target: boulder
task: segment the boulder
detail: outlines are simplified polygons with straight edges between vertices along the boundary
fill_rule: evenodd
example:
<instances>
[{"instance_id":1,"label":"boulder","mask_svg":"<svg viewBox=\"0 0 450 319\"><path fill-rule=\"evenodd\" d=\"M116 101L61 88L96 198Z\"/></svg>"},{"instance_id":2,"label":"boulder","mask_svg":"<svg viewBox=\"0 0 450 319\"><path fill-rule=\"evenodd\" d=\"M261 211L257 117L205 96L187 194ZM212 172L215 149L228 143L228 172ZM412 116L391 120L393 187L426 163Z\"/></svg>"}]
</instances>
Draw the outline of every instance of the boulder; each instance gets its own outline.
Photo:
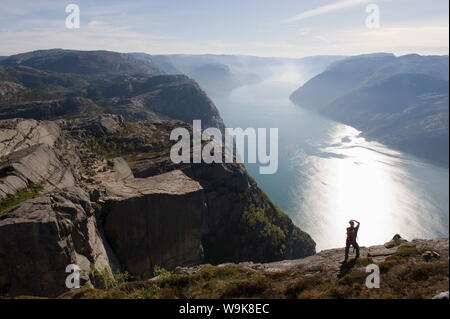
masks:
<instances>
[{"instance_id":1,"label":"boulder","mask_svg":"<svg viewBox=\"0 0 450 319\"><path fill-rule=\"evenodd\" d=\"M11 120L0 120L0 160L11 152L18 151L37 144L45 144L51 147L53 147L55 143L61 136L61 132L60 128L56 123L47 121L41 122L33 120L13 119Z\"/></svg>"},{"instance_id":2,"label":"boulder","mask_svg":"<svg viewBox=\"0 0 450 319\"><path fill-rule=\"evenodd\" d=\"M80 268L80 285L93 287L95 270L101 271L105 269L110 269L110 264L115 264L115 259L98 230L88 196L84 191L78 188L69 188L62 191L40 196L26 201L3 217L0 221L0 289L2 293L10 296L19 295L56 296L68 290L65 284L66 278L69 274L65 272L68 265L75 264Z\"/></svg>"},{"instance_id":3,"label":"boulder","mask_svg":"<svg viewBox=\"0 0 450 319\"><path fill-rule=\"evenodd\" d=\"M395 235L394 235L391 241L385 243L384 246L387 248L392 248L400 245L407 242L407 240L402 238L401 235L397 234Z\"/></svg>"},{"instance_id":4,"label":"boulder","mask_svg":"<svg viewBox=\"0 0 450 319\"><path fill-rule=\"evenodd\" d=\"M143 179L129 179L105 185L110 198L114 198L109 202L104 214L104 229L107 237L122 264L135 278L152 278L155 265L170 269L181 266L199 264L203 259L202 237L203 215L205 213L203 188L180 171L173 171L168 173Z\"/></svg>"},{"instance_id":5,"label":"boulder","mask_svg":"<svg viewBox=\"0 0 450 319\"><path fill-rule=\"evenodd\" d=\"M440 254L435 251L427 251L422 254L422 258L427 262L429 262L433 260L437 260L441 258Z\"/></svg>"},{"instance_id":6,"label":"boulder","mask_svg":"<svg viewBox=\"0 0 450 319\"><path fill-rule=\"evenodd\" d=\"M433 297L432 299L449 299L449 291L445 291L447 292L442 292Z\"/></svg>"},{"instance_id":7,"label":"boulder","mask_svg":"<svg viewBox=\"0 0 450 319\"><path fill-rule=\"evenodd\" d=\"M74 186L75 181L70 169L63 164L58 158L53 149L48 144L36 144L27 148L9 154L4 160L6 163L0 167L0 199L6 199L7 197L34 185L42 185L45 189L60 188Z\"/></svg>"}]
</instances>

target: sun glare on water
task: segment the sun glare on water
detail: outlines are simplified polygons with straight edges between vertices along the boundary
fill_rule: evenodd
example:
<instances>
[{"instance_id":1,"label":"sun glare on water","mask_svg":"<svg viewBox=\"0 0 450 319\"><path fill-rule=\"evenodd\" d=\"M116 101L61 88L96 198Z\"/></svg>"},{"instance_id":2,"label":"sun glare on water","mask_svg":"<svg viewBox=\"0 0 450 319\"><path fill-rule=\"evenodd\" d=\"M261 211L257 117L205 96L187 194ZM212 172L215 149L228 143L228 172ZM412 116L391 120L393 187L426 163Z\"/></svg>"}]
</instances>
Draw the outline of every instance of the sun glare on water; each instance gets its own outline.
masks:
<instances>
[{"instance_id":1,"label":"sun glare on water","mask_svg":"<svg viewBox=\"0 0 450 319\"><path fill-rule=\"evenodd\" d=\"M417 197L418 190L409 180L408 172L402 168L402 154L391 150L376 142L368 142L360 136L358 131L348 126L336 124L335 130L330 133L330 139L322 149L323 153L319 156L310 156L308 173L302 175L307 178L300 191L303 195L298 207L301 214L298 218L302 219L303 229L313 235L319 250L324 248L341 247L345 244L345 230L350 219L355 219L361 222L361 226L358 238L360 245L368 245L381 244L389 240L394 234L399 233L406 238L427 237L431 235L429 230L438 227L438 220L424 216L424 212L431 203Z\"/></svg>"}]
</instances>

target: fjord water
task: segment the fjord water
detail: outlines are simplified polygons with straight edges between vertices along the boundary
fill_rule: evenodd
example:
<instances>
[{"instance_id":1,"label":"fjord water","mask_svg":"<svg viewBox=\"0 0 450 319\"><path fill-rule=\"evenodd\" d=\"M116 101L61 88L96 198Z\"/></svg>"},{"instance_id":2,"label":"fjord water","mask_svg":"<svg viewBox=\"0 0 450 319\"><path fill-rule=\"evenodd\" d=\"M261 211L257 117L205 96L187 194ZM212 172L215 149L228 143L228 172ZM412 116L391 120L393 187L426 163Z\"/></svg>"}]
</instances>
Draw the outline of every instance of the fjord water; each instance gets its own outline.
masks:
<instances>
[{"instance_id":1,"label":"fjord water","mask_svg":"<svg viewBox=\"0 0 450 319\"><path fill-rule=\"evenodd\" d=\"M396 151L382 144L364 139L356 129L330 120L293 104L288 97L304 80L300 75L282 74L276 78L269 79L262 83L238 88L226 96L212 97L219 109L227 127L279 128L279 169L275 175L259 175L259 164L245 164L249 171L264 191L268 193L272 200L290 216L296 224L311 235L317 244L318 250L345 246L345 230L350 219L357 219L362 223L357 241L364 246L380 244L390 240L397 232L407 239L448 236L449 206L449 170L413 156Z\"/></svg>"}]
</instances>

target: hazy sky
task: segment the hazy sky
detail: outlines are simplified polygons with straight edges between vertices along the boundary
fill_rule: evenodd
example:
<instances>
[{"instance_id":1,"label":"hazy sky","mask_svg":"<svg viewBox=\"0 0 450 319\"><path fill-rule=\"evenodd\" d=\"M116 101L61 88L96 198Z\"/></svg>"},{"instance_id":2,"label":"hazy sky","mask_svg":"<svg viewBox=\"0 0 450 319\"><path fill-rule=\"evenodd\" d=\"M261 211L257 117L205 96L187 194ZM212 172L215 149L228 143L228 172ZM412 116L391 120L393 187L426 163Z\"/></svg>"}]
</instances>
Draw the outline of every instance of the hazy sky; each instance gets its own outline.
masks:
<instances>
[{"instance_id":1,"label":"hazy sky","mask_svg":"<svg viewBox=\"0 0 450 319\"><path fill-rule=\"evenodd\" d=\"M89 50L103 49L124 52L144 52L152 54L183 53L246 54L250 55L296 57L329 54L343 54L347 55L374 52L392 52L396 54L414 53L427 54L448 54L449 40L448 0L270 0L134 0L128 1L106 0L72 0L68 1L54 0L0 0L0 56L39 49L58 48ZM81 25L79 29L66 29L65 24L66 16L65 7L72 2L80 7ZM380 28L369 29L366 25L366 8L368 4L377 4L380 10Z\"/></svg>"}]
</instances>

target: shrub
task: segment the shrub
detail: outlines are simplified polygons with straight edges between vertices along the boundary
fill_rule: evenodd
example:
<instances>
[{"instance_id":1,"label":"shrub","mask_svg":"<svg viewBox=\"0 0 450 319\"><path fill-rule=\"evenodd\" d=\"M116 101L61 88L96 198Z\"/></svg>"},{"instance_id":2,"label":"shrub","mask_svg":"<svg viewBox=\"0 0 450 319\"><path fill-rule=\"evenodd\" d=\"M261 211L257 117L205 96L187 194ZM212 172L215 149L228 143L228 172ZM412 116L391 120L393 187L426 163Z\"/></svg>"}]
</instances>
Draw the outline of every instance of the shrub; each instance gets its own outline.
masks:
<instances>
[{"instance_id":1,"label":"shrub","mask_svg":"<svg viewBox=\"0 0 450 319\"><path fill-rule=\"evenodd\" d=\"M118 273L113 274L110 269L105 267L104 269L100 271L94 268L94 275L96 286L104 290L109 290L115 288L121 284L131 280L132 276L128 272Z\"/></svg>"},{"instance_id":2,"label":"shrub","mask_svg":"<svg viewBox=\"0 0 450 319\"><path fill-rule=\"evenodd\" d=\"M387 257L385 261L379 264L380 272L382 273L386 273L394 267L396 266L404 263L407 262L407 258L402 257L393 255L394 256L391 256Z\"/></svg>"},{"instance_id":3,"label":"shrub","mask_svg":"<svg viewBox=\"0 0 450 319\"><path fill-rule=\"evenodd\" d=\"M421 255L424 251L423 249L418 249L417 247L413 246L403 246L399 247L394 255L394 256L405 257L416 257Z\"/></svg>"},{"instance_id":4,"label":"shrub","mask_svg":"<svg viewBox=\"0 0 450 319\"><path fill-rule=\"evenodd\" d=\"M288 284L284 292L287 297L290 298L297 298L303 292L319 286L322 284L322 276L318 275L314 275L312 276L307 276L301 277Z\"/></svg>"},{"instance_id":5,"label":"shrub","mask_svg":"<svg viewBox=\"0 0 450 319\"><path fill-rule=\"evenodd\" d=\"M35 197L39 195L42 190L42 186L32 186L11 196L7 199L0 202L0 218L4 217L11 209L24 201Z\"/></svg>"},{"instance_id":6,"label":"shrub","mask_svg":"<svg viewBox=\"0 0 450 319\"><path fill-rule=\"evenodd\" d=\"M285 232L278 226L274 224L266 210L259 207L253 205L249 205L246 210L242 216L242 220L244 224L248 226L252 230L258 230L260 238L268 238L272 247L281 250L277 253L283 253L286 236Z\"/></svg>"},{"instance_id":7,"label":"shrub","mask_svg":"<svg viewBox=\"0 0 450 319\"><path fill-rule=\"evenodd\" d=\"M264 274L254 274L248 278L242 279L233 280L227 283L221 296L221 298L234 298L239 297L244 298L261 297L265 290L269 288L269 281Z\"/></svg>"},{"instance_id":8,"label":"shrub","mask_svg":"<svg viewBox=\"0 0 450 319\"><path fill-rule=\"evenodd\" d=\"M208 265L202 268L199 274L204 280L217 279L225 279L236 276L241 274L246 275L251 271L237 265L235 265L219 266L221 267Z\"/></svg>"},{"instance_id":9,"label":"shrub","mask_svg":"<svg viewBox=\"0 0 450 319\"><path fill-rule=\"evenodd\" d=\"M171 277L171 273L165 269L157 265L155 266L153 271L154 275L159 277L159 279L164 280L169 279Z\"/></svg>"},{"instance_id":10,"label":"shrub","mask_svg":"<svg viewBox=\"0 0 450 319\"><path fill-rule=\"evenodd\" d=\"M361 258L358 258L356 261L356 265L359 266L366 266L374 263L373 259L371 258L373 257L365 257Z\"/></svg>"},{"instance_id":11,"label":"shrub","mask_svg":"<svg viewBox=\"0 0 450 319\"><path fill-rule=\"evenodd\" d=\"M159 298L160 293L161 289L156 283L146 281L142 282L141 280L137 282L127 282L120 285L113 289L108 292L107 298L120 299L154 299Z\"/></svg>"},{"instance_id":12,"label":"shrub","mask_svg":"<svg viewBox=\"0 0 450 319\"><path fill-rule=\"evenodd\" d=\"M356 286L365 284L365 280L368 275L367 273L359 270L354 270L350 272L350 273L339 279L338 283L341 285L352 286Z\"/></svg>"}]
</instances>

